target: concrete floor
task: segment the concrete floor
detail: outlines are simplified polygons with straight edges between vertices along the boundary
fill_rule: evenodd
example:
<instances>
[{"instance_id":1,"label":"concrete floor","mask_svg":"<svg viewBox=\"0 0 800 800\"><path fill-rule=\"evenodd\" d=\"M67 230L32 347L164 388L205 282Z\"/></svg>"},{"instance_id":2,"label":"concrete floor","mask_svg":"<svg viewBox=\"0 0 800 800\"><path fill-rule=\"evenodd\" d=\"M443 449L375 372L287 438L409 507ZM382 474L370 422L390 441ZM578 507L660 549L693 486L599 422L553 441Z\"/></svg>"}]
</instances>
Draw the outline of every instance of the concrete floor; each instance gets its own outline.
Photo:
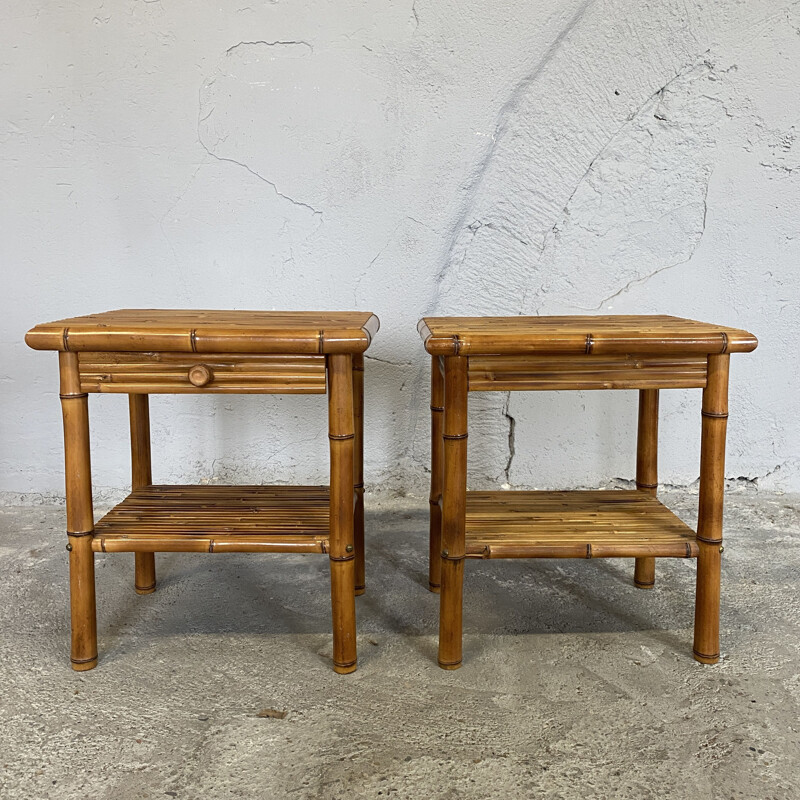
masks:
<instances>
[{"instance_id":1,"label":"concrete floor","mask_svg":"<svg viewBox=\"0 0 800 800\"><path fill-rule=\"evenodd\" d=\"M427 592L425 502L371 503L368 521L368 593L357 601L360 667L352 676L336 676L330 668L330 623L325 557L159 554L159 590L146 598L133 594L133 556L111 555L96 558L100 665L89 673L73 673L68 666L67 574L62 508L0 508L0 678L0 798L28 799L258 798L800 798L800 524L800 498L741 491L728 493L724 563L721 664L706 668L691 660L694 562L659 560L657 588L649 593L633 588L631 561L500 561L467 563L465 586L465 665L456 673L435 666L438 598ZM668 495L667 502L691 524L695 498L685 493ZM258 715L270 709L287 712L283 719Z\"/></svg>"}]
</instances>

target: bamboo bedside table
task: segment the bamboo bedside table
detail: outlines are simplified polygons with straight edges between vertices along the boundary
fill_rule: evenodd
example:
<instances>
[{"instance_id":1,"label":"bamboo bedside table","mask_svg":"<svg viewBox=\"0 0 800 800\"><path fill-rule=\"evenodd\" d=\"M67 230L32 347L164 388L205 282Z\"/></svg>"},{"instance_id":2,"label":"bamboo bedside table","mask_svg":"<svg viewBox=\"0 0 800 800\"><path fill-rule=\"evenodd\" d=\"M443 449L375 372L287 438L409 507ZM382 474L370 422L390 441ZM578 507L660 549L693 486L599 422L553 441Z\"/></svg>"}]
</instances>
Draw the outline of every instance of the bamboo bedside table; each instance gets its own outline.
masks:
<instances>
[{"instance_id":1,"label":"bamboo bedside table","mask_svg":"<svg viewBox=\"0 0 800 800\"><path fill-rule=\"evenodd\" d=\"M439 665L446 669L458 669L462 660L462 591L464 558L578 558L635 557L635 584L646 589L655 583L655 557L698 558L693 657L704 664L719 660L719 604L729 353L754 351L758 340L744 331L666 316L567 316L555 317L469 318L425 318L417 326L432 360L432 458L430 536L430 589L441 592L440 611ZM466 491L467 447L467 400L469 391L566 390L578 389L639 389L636 491L506 492ZM658 399L659 388L703 388L699 512L696 534L656 499Z\"/></svg>"},{"instance_id":2,"label":"bamboo bedside table","mask_svg":"<svg viewBox=\"0 0 800 800\"><path fill-rule=\"evenodd\" d=\"M355 595L364 591L363 444L363 356L379 326L378 318L369 313L121 310L38 325L26 334L26 343L34 349L59 351L60 391L64 426L71 619L71 662L75 670L89 670L97 664L94 553L135 552L135 591L144 594L156 589L154 552L277 552L329 554L331 573L334 671L345 674L356 670ZM323 394L328 393L331 486L153 486L151 476L148 394L155 393L262 393ZM88 392L129 394L132 465L132 493L94 525L89 443Z\"/></svg>"}]
</instances>

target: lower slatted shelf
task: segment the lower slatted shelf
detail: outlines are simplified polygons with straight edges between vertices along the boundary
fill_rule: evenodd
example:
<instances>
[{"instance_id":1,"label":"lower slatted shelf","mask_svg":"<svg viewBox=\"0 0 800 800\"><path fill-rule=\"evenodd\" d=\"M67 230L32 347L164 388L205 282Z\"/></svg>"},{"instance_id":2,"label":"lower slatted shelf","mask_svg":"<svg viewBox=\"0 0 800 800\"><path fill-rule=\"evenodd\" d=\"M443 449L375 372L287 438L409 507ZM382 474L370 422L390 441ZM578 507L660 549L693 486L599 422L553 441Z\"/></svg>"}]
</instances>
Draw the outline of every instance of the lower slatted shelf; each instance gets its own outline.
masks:
<instances>
[{"instance_id":1,"label":"lower slatted shelf","mask_svg":"<svg viewBox=\"0 0 800 800\"><path fill-rule=\"evenodd\" d=\"M329 545L329 491L327 486L164 486L150 486L136 490L101 519L94 528L93 549L100 552L269 552L326 553Z\"/></svg>"},{"instance_id":2,"label":"lower slatted shelf","mask_svg":"<svg viewBox=\"0 0 800 800\"><path fill-rule=\"evenodd\" d=\"M476 491L467 493L466 518L466 555L471 558L521 558L526 557L581 558L616 557L696 557L698 549L693 531L653 496L641 491L611 490L554 492L548 491Z\"/></svg>"}]
</instances>

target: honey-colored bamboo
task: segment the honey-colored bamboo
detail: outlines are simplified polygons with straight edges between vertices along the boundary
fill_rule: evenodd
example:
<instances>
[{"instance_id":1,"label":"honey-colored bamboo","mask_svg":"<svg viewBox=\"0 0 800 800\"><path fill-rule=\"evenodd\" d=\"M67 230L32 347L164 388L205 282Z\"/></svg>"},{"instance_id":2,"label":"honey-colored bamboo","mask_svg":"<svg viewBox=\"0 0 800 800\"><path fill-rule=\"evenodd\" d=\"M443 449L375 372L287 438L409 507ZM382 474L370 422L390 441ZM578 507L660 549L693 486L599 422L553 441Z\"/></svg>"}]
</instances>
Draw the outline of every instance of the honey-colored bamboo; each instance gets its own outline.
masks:
<instances>
[{"instance_id":1,"label":"honey-colored bamboo","mask_svg":"<svg viewBox=\"0 0 800 800\"><path fill-rule=\"evenodd\" d=\"M91 670L98 663L95 597L94 556L92 549L92 538L94 532L87 395L81 392L76 355L69 353L59 353L60 389L64 432L67 526L70 575L71 641L71 664L75 671Z\"/></svg>"},{"instance_id":2,"label":"honey-colored bamboo","mask_svg":"<svg viewBox=\"0 0 800 800\"><path fill-rule=\"evenodd\" d=\"M438 476L444 471L441 532L443 553L455 554L454 561L441 560L440 663L444 666L456 666L461 656L461 553L470 558L583 558L632 557L636 561L634 580L642 589L654 585L656 557L698 558L694 658L712 664L718 657L721 526L728 360L730 352L752 352L758 339L747 331L662 315L647 316L607 316L424 318L417 327L429 354L450 364L451 374L445 372L443 468L437 467L437 413L432 414L431 545L431 584L436 578L433 553L437 543L439 503ZM467 492L462 517L462 491L448 491L448 483L461 486L466 460L466 400L467 391L640 389L636 492ZM658 393L661 388L703 388L703 433L699 525L696 534L657 500ZM466 362L462 387L454 365ZM460 519L465 530L463 550L458 550ZM432 379L432 397L438 392L435 373Z\"/></svg>"},{"instance_id":3,"label":"honey-colored bamboo","mask_svg":"<svg viewBox=\"0 0 800 800\"><path fill-rule=\"evenodd\" d=\"M35 349L81 352L168 352L287 354L306 353L358 353L366 350L379 327L377 316L361 312L297 312L125 309L63 320L38 325L26 335L26 344Z\"/></svg>"},{"instance_id":4,"label":"honey-colored bamboo","mask_svg":"<svg viewBox=\"0 0 800 800\"><path fill-rule=\"evenodd\" d=\"M467 443L467 399L468 393L467 358L451 356L444 359L444 382L443 463L441 568L439 647L438 662L443 669L456 669L462 664L462 631L463 575L465 554Z\"/></svg>"},{"instance_id":5,"label":"honey-colored bamboo","mask_svg":"<svg viewBox=\"0 0 800 800\"><path fill-rule=\"evenodd\" d=\"M615 315L611 316L495 317L460 317L424 318L417 327L430 355L482 355L547 354L628 355L750 352L757 346L757 339L746 331L663 315Z\"/></svg>"},{"instance_id":6,"label":"honey-colored bamboo","mask_svg":"<svg viewBox=\"0 0 800 800\"><path fill-rule=\"evenodd\" d=\"M169 310L120 310L37 325L25 337L31 348L60 351L67 479L67 522L70 556L73 667L89 670L97 661L93 553L135 552L137 592L144 593L155 588L154 552L250 552L326 553L330 559L335 671L350 672L356 668L355 594L364 590L363 424L363 354L380 326L375 315L362 312L268 312ZM152 393L328 393L331 487L265 486L152 486L148 396ZM130 394L132 492L93 526L88 432L87 392Z\"/></svg>"},{"instance_id":7,"label":"honey-colored bamboo","mask_svg":"<svg viewBox=\"0 0 800 800\"><path fill-rule=\"evenodd\" d=\"M429 588L431 592L439 593L441 585L441 549L442 501L443 440L444 388L443 367L440 357L435 356L431 358L431 396L430 400L431 422L431 482L429 500Z\"/></svg>"},{"instance_id":8,"label":"honey-colored bamboo","mask_svg":"<svg viewBox=\"0 0 800 800\"><path fill-rule=\"evenodd\" d=\"M363 455L364 429L364 359L363 354L353 355L353 393L354 415L354 443L353 447L354 467L354 492L355 496L354 515L355 580L355 592L357 596L364 594L365 590L365 536Z\"/></svg>"},{"instance_id":9,"label":"honey-colored bamboo","mask_svg":"<svg viewBox=\"0 0 800 800\"><path fill-rule=\"evenodd\" d=\"M329 549L329 489L324 486L157 486L150 485L134 491L96 523L93 547L96 552L286 552L327 553Z\"/></svg>"},{"instance_id":10,"label":"honey-colored bamboo","mask_svg":"<svg viewBox=\"0 0 800 800\"><path fill-rule=\"evenodd\" d=\"M131 443L132 491L146 487L152 484L149 400L147 395L131 394L129 398L129 408ZM155 556L153 552L144 553L138 552L135 555L135 590L137 594L149 594L155 591L156 583Z\"/></svg>"},{"instance_id":11,"label":"honey-colored bamboo","mask_svg":"<svg viewBox=\"0 0 800 800\"><path fill-rule=\"evenodd\" d=\"M652 495L639 491L620 490L604 491L471 491L466 493L466 554L468 558L531 558L672 557L683 558L696 556L698 551L694 532Z\"/></svg>"},{"instance_id":12,"label":"honey-colored bamboo","mask_svg":"<svg viewBox=\"0 0 800 800\"><path fill-rule=\"evenodd\" d=\"M579 355L562 354L558 357L538 355L519 355L503 356L481 355L471 356L469 360L469 391L514 391L685 388L703 388L706 382L706 358L704 354L678 356L674 355L654 355L636 356L629 354L586 357L585 353Z\"/></svg>"},{"instance_id":13,"label":"honey-colored bamboo","mask_svg":"<svg viewBox=\"0 0 800 800\"><path fill-rule=\"evenodd\" d=\"M90 392L142 394L151 393L249 393L322 394L326 393L326 368L324 355L267 355L247 353L224 353L201 355L165 352L145 353L107 353L81 352L79 358L82 391Z\"/></svg>"},{"instance_id":14,"label":"honey-colored bamboo","mask_svg":"<svg viewBox=\"0 0 800 800\"><path fill-rule=\"evenodd\" d=\"M637 444L636 480L637 489L654 496L657 492L658 417L659 401L659 389L646 389L639 392L639 402ZM641 558L635 559L634 582L637 587L645 589L653 588L655 581L655 558Z\"/></svg>"},{"instance_id":15,"label":"honey-colored bamboo","mask_svg":"<svg viewBox=\"0 0 800 800\"><path fill-rule=\"evenodd\" d=\"M719 660L719 622L724 480L725 446L728 410L729 355L709 355L708 362L708 384L703 393L700 481L697 538L699 548L697 570L694 641L693 653L696 660L702 663L713 664Z\"/></svg>"},{"instance_id":16,"label":"honey-colored bamboo","mask_svg":"<svg viewBox=\"0 0 800 800\"><path fill-rule=\"evenodd\" d=\"M353 485L354 469L354 423L352 357L349 353L328 355L328 398L330 454L330 561L333 628L333 669L339 674L354 672L357 666L355 606L354 501Z\"/></svg>"}]
</instances>

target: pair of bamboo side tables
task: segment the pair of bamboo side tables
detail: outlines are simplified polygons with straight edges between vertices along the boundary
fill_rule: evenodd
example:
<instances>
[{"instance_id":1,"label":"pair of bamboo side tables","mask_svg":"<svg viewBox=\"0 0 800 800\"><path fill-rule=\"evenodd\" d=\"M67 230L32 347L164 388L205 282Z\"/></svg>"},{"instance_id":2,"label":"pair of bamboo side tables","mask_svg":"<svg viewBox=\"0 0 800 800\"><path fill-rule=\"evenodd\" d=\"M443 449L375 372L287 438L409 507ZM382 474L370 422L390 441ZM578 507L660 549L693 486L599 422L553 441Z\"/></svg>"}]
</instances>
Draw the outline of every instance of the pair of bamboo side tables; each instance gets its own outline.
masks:
<instances>
[{"instance_id":1,"label":"pair of bamboo side tables","mask_svg":"<svg viewBox=\"0 0 800 800\"><path fill-rule=\"evenodd\" d=\"M355 596L364 593L363 356L379 326L377 317L368 313L122 310L37 325L25 337L32 349L58 351L64 432L73 669L88 670L97 664L94 553L135 552L135 590L142 595L156 590L155 552L282 552L327 554L330 560L334 671L345 674L356 670ZM418 327L432 361L431 403L430 590L440 593L439 665L450 670L461 665L463 567L466 558L635 558L634 584L644 589L654 585L656 557L698 558L693 657L706 664L719 660L719 609L729 353L753 351L758 340L744 331L666 316L576 316L572 317L425 318ZM638 389L639 399L636 491L466 491L469 391L568 390L578 389ZM330 458L330 486L157 486L151 481L148 395L155 393L327 393ZM699 514L696 534L656 499L658 394L661 388L703 388ZM95 524L93 511L89 445L88 393L129 394L133 488L129 496Z\"/></svg>"}]
</instances>

